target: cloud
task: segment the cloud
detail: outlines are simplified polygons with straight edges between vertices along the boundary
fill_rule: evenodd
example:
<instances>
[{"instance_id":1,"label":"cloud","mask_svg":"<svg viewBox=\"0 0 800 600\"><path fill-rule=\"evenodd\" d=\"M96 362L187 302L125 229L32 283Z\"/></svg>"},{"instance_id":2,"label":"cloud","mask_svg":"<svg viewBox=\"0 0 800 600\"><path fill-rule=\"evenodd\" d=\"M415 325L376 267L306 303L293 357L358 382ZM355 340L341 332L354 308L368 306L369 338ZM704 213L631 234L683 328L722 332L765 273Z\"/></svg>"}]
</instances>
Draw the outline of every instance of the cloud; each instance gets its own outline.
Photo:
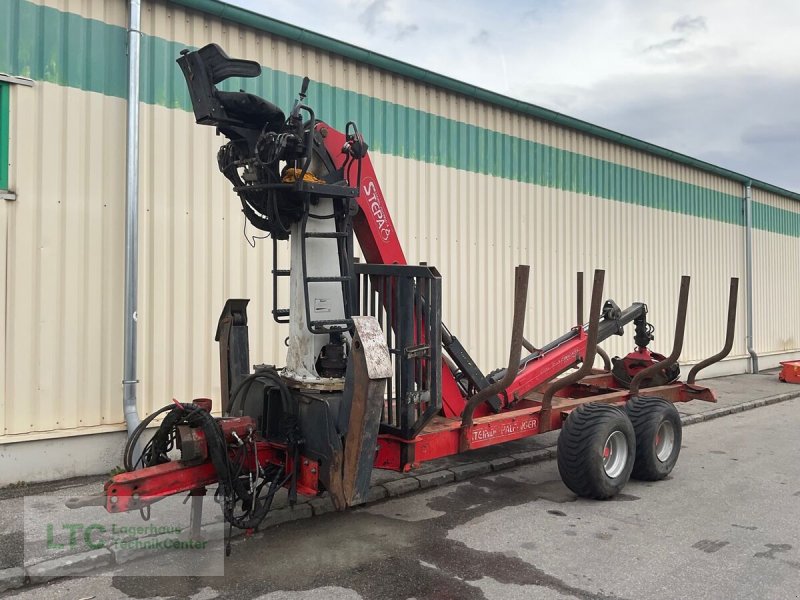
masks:
<instances>
[{"instance_id":1,"label":"cloud","mask_svg":"<svg viewBox=\"0 0 800 600\"><path fill-rule=\"evenodd\" d=\"M576 92L569 110L572 115L632 136L791 190L800 190L800 172L795 168L800 162L800 122L794 117L787 119L785 115L792 115L795 101L800 95L800 74L777 78L756 70L739 69L735 71L685 73L667 78L657 75L642 75L634 77L615 77Z\"/></svg>"},{"instance_id":2,"label":"cloud","mask_svg":"<svg viewBox=\"0 0 800 600\"><path fill-rule=\"evenodd\" d=\"M647 46L644 50L645 53L654 52L667 52L678 48L686 44L687 40L684 38L672 38L661 42Z\"/></svg>"},{"instance_id":3,"label":"cloud","mask_svg":"<svg viewBox=\"0 0 800 600\"><path fill-rule=\"evenodd\" d=\"M742 142L749 145L796 144L800 144L800 122L796 121L794 122L785 122L766 124L759 124L748 127L742 134Z\"/></svg>"},{"instance_id":4,"label":"cloud","mask_svg":"<svg viewBox=\"0 0 800 600\"><path fill-rule=\"evenodd\" d=\"M373 34L376 32L378 24L383 15L387 12L387 0L374 0L359 14L358 19L368 33Z\"/></svg>"},{"instance_id":5,"label":"cloud","mask_svg":"<svg viewBox=\"0 0 800 600\"><path fill-rule=\"evenodd\" d=\"M398 42L403 41L417 33L419 29L418 25L398 18L395 12L397 4L390 4L389 0L371 0L358 16L358 21L363 25L365 33L375 36L389 37Z\"/></svg>"},{"instance_id":6,"label":"cloud","mask_svg":"<svg viewBox=\"0 0 800 600\"><path fill-rule=\"evenodd\" d=\"M415 24L407 24L409 25L398 26L395 35L395 41L402 41L416 33L419 29L419 26Z\"/></svg>"},{"instance_id":7,"label":"cloud","mask_svg":"<svg viewBox=\"0 0 800 600\"><path fill-rule=\"evenodd\" d=\"M701 16L692 17L685 15L677 19L672 26L672 31L680 33L694 33L700 31L707 31L707 25L706 18Z\"/></svg>"},{"instance_id":8,"label":"cloud","mask_svg":"<svg viewBox=\"0 0 800 600\"><path fill-rule=\"evenodd\" d=\"M487 45L490 40L490 33L485 29L481 29L477 34L470 38L470 43L477 45Z\"/></svg>"},{"instance_id":9,"label":"cloud","mask_svg":"<svg viewBox=\"0 0 800 600\"><path fill-rule=\"evenodd\" d=\"M682 35L670 38L657 43L648 45L643 51L645 53L669 53L676 50L685 48L691 36L698 32L707 31L706 18L701 16L696 17L692 17L685 15L677 19L672 25L671 30Z\"/></svg>"}]
</instances>

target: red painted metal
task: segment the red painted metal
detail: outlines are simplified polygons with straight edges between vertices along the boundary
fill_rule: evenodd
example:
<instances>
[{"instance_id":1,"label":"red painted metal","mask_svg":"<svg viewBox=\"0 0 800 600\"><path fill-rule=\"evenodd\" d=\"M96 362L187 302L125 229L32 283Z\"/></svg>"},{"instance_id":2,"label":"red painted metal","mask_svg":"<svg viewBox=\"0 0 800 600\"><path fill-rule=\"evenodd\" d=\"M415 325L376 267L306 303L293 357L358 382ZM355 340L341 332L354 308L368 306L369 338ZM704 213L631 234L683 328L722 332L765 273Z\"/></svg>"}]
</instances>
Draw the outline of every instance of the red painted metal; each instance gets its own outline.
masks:
<instances>
[{"instance_id":1,"label":"red painted metal","mask_svg":"<svg viewBox=\"0 0 800 600\"><path fill-rule=\"evenodd\" d=\"M105 484L106 508L109 512L123 512L143 508L167 496L189 491L201 487L210 486L217 482L216 472L212 463L207 460L198 464L191 464L181 461L173 461L116 475ZM245 469L251 472L256 470L256 456L260 466L265 467L269 464L282 465L287 473L293 468L293 460L284 446L269 442L257 441L253 450L253 444L249 443L242 447L242 454L237 454L236 447L230 450L232 460L239 461L243 456ZM298 471L297 484L297 491L303 495L312 496L317 495L319 488L319 462L303 457Z\"/></svg>"},{"instance_id":2,"label":"red painted metal","mask_svg":"<svg viewBox=\"0 0 800 600\"><path fill-rule=\"evenodd\" d=\"M788 383L793 383L795 384L800 383L800 361L781 361L782 368L779 374L779 380Z\"/></svg>"},{"instance_id":3,"label":"red painted metal","mask_svg":"<svg viewBox=\"0 0 800 600\"><path fill-rule=\"evenodd\" d=\"M391 218L371 160L368 153L361 162L361 180L358 184L359 192L357 199L360 210L354 217L354 231L365 259L368 263L385 264L407 264L397 233ZM323 136L325 147L332 158L337 169L342 167L349 156L342 151L346 141L345 134L322 122L318 122L315 127ZM345 175L352 184L356 184L358 172L358 161L353 161Z\"/></svg>"},{"instance_id":4,"label":"red painted metal","mask_svg":"<svg viewBox=\"0 0 800 600\"><path fill-rule=\"evenodd\" d=\"M460 418L466 404L466 399L463 397L460 389L447 365L442 364L442 412L443 416L451 418ZM488 414L488 409L485 405L476 409L476 415Z\"/></svg>"},{"instance_id":5,"label":"red painted metal","mask_svg":"<svg viewBox=\"0 0 800 600\"><path fill-rule=\"evenodd\" d=\"M587 334L581 326L575 337L537 359L533 360L522 368L513 382L506 390L507 401L511 401L516 397L522 397L538 386L552 379L569 368L579 363L586 351Z\"/></svg>"},{"instance_id":6,"label":"red painted metal","mask_svg":"<svg viewBox=\"0 0 800 600\"><path fill-rule=\"evenodd\" d=\"M469 430L468 443L470 449L476 449L504 442L528 437L539 432L540 421L538 414L539 407L515 410L477 419Z\"/></svg>"},{"instance_id":7,"label":"red painted metal","mask_svg":"<svg viewBox=\"0 0 800 600\"><path fill-rule=\"evenodd\" d=\"M353 228L364 258L368 264L407 264L397 232L391 218L370 157L368 153L361 161L361 179L358 183L358 161L352 161L345 175L351 184L358 184L359 193L357 200L360 209L353 219ZM442 402L444 415L450 417L460 416L466 403L449 368L443 363L442 368ZM322 122L318 122L315 129L323 135L325 147L337 168L341 168L349 157L343 150L346 140L345 134ZM486 407L481 407L475 414L484 414L488 411Z\"/></svg>"},{"instance_id":8,"label":"red painted metal","mask_svg":"<svg viewBox=\"0 0 800 600\"><path fill-rule=\"evenodd\" d=\"M396 436L384 435L379 436L379 448L374 465L379 468L407 471L427 461L459 453L459 440L461 432L461 420L440 418L434 419L414 440L405 440ZM507 409L495 414L475 418L473 425L467 432L468 450L477 449L538 434L541 430L540 414L541 406L536 399L523 399L517 403L514 409ZM554 400L551 415L551 430L560 429L570 412L582 404L593 402L624 405L630 397L629 390L618 388L610 374L600 374L587 377L581 382L561 391ZM671 402L686 402L696 399L712 402L717 402L713 391L705 387L680 383L644 389L640 396L663 398ZM403 445L414 445L414 463L403 464Z\"/></svg>"},{"instance_id":9,"label":"red painted metal","mask_svg":"<svg viewBox=\"0 0 800 600\"><path fill-rule=\"evenodd\" d=\"M214 484L218 480L213 466L209 461L195 466L189 466L177 461L167 463L116 475L105 484L106 508L109 512L122 512L139 509L170 495L189 491L195 488Z\"/></svg>"},{"instance_id":10,"label":"red painted metal","mask_svg":"<svg viewBox=\"0 0 800 600\"><path fill-rule=\"evenodd\" d=\"M181 459L195 464L208 458L206 438L205 432L200 428L191 428L187 426L178 427L177 446L181 451ZM256 429L256 420L250 417L228 417L218 419L226 441L230 444L246 438Z\"/></svg>"}]
</instances>

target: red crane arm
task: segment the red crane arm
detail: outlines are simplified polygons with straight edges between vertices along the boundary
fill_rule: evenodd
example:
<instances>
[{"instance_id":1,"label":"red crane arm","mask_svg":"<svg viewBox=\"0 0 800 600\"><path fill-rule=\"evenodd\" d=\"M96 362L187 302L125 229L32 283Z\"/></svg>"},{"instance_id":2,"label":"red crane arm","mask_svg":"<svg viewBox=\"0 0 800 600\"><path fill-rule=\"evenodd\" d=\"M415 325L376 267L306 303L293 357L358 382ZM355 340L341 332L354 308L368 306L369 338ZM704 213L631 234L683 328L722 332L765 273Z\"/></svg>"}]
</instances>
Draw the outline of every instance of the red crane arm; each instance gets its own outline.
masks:
<instances>
[{"instance_id":1,"label":"red crane arm","mask_svg":"<svg viewBox=\"0 0 800 600\"><path fill-rule=\"evenodd\" d=\"M367 263L406 265L407 261L389 211L369 154L361 160L361 176L357 200L360 209L353 222L354 232ZM463 411L466 402L449 368L443 363L442 368L442 394L443 414L447 417L459 417ZM335 168L341 168L349 157L343 150L346 140L345 134L322 122L318 122L316 128L323 138L325 147L334 162ZM347 178L351 182L356 182L358 178L358 162L353 160L348 168ZM476 415L487 414L487 407L483 406L476 410Z\"/></svg>"}]
</instances>

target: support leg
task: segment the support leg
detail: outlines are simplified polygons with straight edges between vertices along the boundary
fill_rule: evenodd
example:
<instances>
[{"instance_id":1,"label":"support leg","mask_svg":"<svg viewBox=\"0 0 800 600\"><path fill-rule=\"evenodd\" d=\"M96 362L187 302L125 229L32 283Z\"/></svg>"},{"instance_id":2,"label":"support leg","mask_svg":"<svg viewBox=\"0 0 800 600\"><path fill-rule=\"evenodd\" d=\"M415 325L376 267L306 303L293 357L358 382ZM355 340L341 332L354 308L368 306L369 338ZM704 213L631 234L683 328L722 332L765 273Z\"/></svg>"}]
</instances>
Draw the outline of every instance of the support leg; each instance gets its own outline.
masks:
<instances>
[{"instance_id":1,"label":"support leg","mask_svg":"<svg viewBox=\"0 0 800 600\"><path fill-rule=\"evenodd\" d=\"M204 487L192 489L190 495L191 499L190 522L190 539L193 541L199 541L201 538L202 516L203 503L206 492L206 488Z\"/></svg>"}]
</instances>

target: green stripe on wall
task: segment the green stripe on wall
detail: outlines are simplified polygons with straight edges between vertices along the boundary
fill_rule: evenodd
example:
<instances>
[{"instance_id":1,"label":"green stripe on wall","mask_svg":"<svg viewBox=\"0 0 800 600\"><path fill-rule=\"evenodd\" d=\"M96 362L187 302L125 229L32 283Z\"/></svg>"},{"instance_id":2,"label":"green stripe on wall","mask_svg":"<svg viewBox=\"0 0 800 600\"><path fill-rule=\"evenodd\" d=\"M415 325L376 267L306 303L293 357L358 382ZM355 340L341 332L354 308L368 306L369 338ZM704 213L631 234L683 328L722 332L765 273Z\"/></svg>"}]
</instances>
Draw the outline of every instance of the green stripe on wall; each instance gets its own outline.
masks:
<instances>
[{"instance_id":1,"label":"green stripe on wall","mask_svg":"<svg viewBox=\"0 0 800 600\"><path fill-rule=\"evenodd\" d=\"M0 82L0 190L8 190L9 130L9 85L5 83Z\"/></svg>"},{"instance_id":2,"label":"green stripe on wall","mask_svg":"<svg viewBox=\"0 0 800 600\"><path fill-rule=\"evenodd\" d=\"M126 29L47 7L39 6L23 0L0 0L0 71L15 75L117 97L127 97L127 80Z\"/></svg>"},{"instance_id":3,"label":"green stripe on wall","mask_svg":"<svg viewBox=\"0 0 800 600\"><path fill-rule=\"evenodd\" d=\"M789 236L800 237L800 214L782 209L762 203L757 202L753 202L753 228Z\"/></svg>"},{"instance_id":4,"label":"green stripe on wall","mask_svg":"<svg viewBox=\"0 0 800 600\"><path fill-rule=\"evenodd\" d=\"M610 162L537 143L313 81L308 95L319 117L340 130L351 119L357 122L374 150L382 153L493 176L742 226L742 198ZM122 98L126 96L126 29L20 0L0 2L0 71ZM142 39L141 102L188 111L192 110L186 86L175 60L184 44L146 35ZM290 107L302 78L265 67L260 78L227 80L222 87L227 90L242 89L269 98L281 106ZM754 226L768 231L800 238L800 214L754 202Z\"/></svg>"}]
</instances>

